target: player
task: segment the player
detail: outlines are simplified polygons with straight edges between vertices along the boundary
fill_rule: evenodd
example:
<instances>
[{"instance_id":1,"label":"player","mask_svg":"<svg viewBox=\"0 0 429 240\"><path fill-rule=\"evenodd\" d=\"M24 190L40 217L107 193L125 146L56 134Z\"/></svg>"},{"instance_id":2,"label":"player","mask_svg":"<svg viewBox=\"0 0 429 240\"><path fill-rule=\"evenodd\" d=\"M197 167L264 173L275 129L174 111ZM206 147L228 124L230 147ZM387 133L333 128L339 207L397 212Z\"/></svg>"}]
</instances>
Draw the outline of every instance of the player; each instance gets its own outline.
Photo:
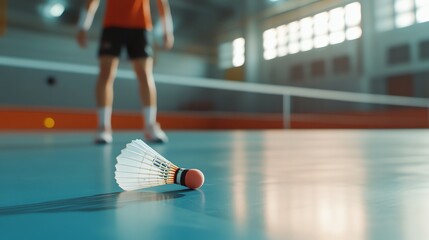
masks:
<instances>
[{"instance_id":1,"label":"player","mask_svg":"<svg viewBox=\"0 0 429 240\"><path fill-rule=\"evenodd\" d=\"M96 143L105 144L112 142L112 136L111 121L113 98L113 84L118 66L121 49L125 47L139 83L139 89L142 105L142 113L145 123L144 134L147 141L164 143L168 141L168 138L156 120L157 112L157 98L156 89L153 77L153 53L149 34L151 33L152 27L150 4L150 0L106 0L106 8L103 23L103 29L98 52L99 60L99 73L96 86L96 98L98 110L98 122L99 127L96 139ZM79 30L76 37L79 45L84 49L87 45L87 32L90 28L92 24L94 16L99 5L99 0L88 0L81 13L79 24L78 22ZM157 0L158 9L163 29L164 49L170 49L173 47L174 40L171 14L168 0Z\"/></svg>"}]
</instances>

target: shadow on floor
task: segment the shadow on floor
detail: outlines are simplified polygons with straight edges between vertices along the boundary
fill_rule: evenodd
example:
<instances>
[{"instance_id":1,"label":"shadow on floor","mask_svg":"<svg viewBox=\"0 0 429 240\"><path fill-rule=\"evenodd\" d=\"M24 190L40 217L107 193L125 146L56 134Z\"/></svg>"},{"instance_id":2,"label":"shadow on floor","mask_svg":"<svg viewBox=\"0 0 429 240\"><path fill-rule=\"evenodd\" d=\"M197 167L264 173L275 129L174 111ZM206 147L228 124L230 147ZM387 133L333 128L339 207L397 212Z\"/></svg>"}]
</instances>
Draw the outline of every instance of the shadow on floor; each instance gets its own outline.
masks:
<instances>
[{"instance_id":1,"label":"shadow on floor","mask_svg":"<svg viewBox=\"0 0 429 240\"><path fill-rule=\"evenodd\" d=\"M88 212L110 210L120 208L133 203L137 203L159 201L164 201L184 197L186 192L193 191L193 190L188 189L164 192L139 192L135 191L110 193L76 198L64 199L38 203L4 207L0 207L0 216L17 215L21 214L42 213L80 212Z\"/></svg>"},{"instance_id":2,"label":"shadow on floor","mask_svg":"<svg viewBox=\"0 0 429 240\"><path fill-rule=\"evenodd\" d=\"M42 143L38 142L32 143L27 143L5 144L0 144L0 150L4 151L11 150L15 151L16 150L27 150L50 149L54 149L77 148L86 148L101 147L99 148L108 147L112 145L110 144L97 144L93 142L89 141L87 142L76 142L54 143ZM125 146L128 142L129 141L115 141L115 145Z\"/></svg>"}]
</instances>

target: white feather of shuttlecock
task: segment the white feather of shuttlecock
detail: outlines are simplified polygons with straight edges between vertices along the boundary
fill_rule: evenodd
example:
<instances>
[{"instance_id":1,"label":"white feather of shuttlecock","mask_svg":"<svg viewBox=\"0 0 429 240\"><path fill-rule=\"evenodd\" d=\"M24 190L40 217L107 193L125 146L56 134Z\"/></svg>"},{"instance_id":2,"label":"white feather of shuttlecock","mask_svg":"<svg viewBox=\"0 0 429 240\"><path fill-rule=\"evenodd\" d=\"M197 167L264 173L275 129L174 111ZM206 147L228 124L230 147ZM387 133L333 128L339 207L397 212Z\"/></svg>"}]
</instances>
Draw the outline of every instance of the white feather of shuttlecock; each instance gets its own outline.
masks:
<instances>
[{"instance_id":1,"label":"white feather of shuttlecock","mask_svg":"<svg viewBox=\"0 0 429 240\"><path fill-rule=\"evenodd\" d=\"M141 140L137 139L127 144L125 148L121 152L121 154L117 157L117 161L115 174L115 178L119 186L126 191L174 183L174 176L178 167L162 156Z\"/></svg>"}]
</instances>

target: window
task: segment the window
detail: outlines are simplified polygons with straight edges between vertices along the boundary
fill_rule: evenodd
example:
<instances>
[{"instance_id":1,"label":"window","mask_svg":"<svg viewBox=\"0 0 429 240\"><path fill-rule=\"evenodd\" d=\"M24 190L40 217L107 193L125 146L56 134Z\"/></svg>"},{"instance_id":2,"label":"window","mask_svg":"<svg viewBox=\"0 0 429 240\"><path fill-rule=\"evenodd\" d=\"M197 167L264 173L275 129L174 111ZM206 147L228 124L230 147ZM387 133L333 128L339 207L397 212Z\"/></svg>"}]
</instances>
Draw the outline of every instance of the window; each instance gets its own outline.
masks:
<instances>
[{"instance_id":1,"label":"window","mask_svg":"<svg viewBox=\"0 0 429 240\"><path fill-rule=\"evenodd\" d=\"M233 67L238 67L243 65L245 61L245 42L244 38L238 38L230 42L226 42L220 45L218 49L218 56L219 54L218 64L221 69L227 69Z\"/></svg>"},{"instance_id":2,"label":"window","mask_svg":"<svg viewBox=\"0 0 429 240\"><path fill-rule=\"evenodd\" d=\"M276 57L277 57L277 33L276 29L272 28L274 29L269 29L264 32L263 35L264 54L264 58L267 59L272 59Z\"/></svg>"},{"instance_id":3,"label":"window","mask_svg":"<svg viewBox=\"0 0 429 240\"><path fill-rule=\"evenodd\" d=\"M387 31L392 30L395 28L404 28L412 25L418 23L429 22L429 0L380 0L376 2L376 12L377 22L376 26L377 30L382 31Z\"/></svg>"},{"instance_id":4,"label":"window","mask_svg":"<svg viewBox=\"0 0 429 240\"><path fill-rule=\"evenodd\" d=\"M394 7L392 2L391 1L393 0L377 0L379 1L375 1L376 16L377 22L376 20L375 26L378 31L388 31L394 29Z\"/></svg>"},{"instance_id":5,"label":"window","mask_svg":"<svg viewBox=\"0 0 429 240\"><path fill-rule=\"evenodd\" d=\"M356 2L351 4L350 4L345 7L345 15L346 31L345 35L347 40L354 40L360 38L362 35L361 21L362 21L361 11L361 7L360 3Z\"/></svg>"},{"instance_id":6,"label":"window","mask_svg":"<svg viewBox=\"0 0 429 240\"><path fill-rule=\"evenodd\" d=\"M413 25L415 22L414 4L414 0L395 0L394 8L395 10L396 15L395 20L395 25L397 28L401 28Z\"/></svg>"},{"instance_id":7,"label":"window","mask_svg":"<svg viewBox=\"0 0 429 240\"><path fill-rule=\"evenodd\" d=\"M314 34L315 32L314 44L315 48L320 48L325 47L329 45L329 39L328 35L329 29L329 15L327 12L323 12L318 14L314 16Z\"/></svg>"},{"instance_id":8,"label":"window","mask_svg":"<svg viewBox=\"0 0 429 240\"><path fill-rule=\"evenodd\" d=\"M300 36L301 40L300 45L300 50L304 52L307 51L311 50L313 47L313 19L312 17L308 17L303 19L299 21L300 27Z\"/></svg>"},{"instance_id":9,"label":"window","mask_svg":"<svg viewBox=\"0 0 429 240\"><path fill-rule=\"evenodd\" d=\"M233 58L232 62L234 67L238 67L243 65L245 61L245 42L244 38L238 38L233 41Z\"/></svg>"},{"instance_id":10,"label":"window","mask_svg":"<svg viewBox=\"0 0 429 240\"><path fill-rule=\"evenodd\" d=\"M276 30L277 38L277 53L276 53L279 57L286 56L288 53L288 49L287 45L288 41L287 34L287 27L286 25L282 25L276 28L277 32Z\"/></svg>"},{"instance_id":11,"label":"window","mask_svg":"<svg viewBox=\"0 0 429 240\"><path fill-rule=\"evenodd\" d=\"M232 67L232 43L230 42L225 42L220 45L218 49L218 64L221 69L227 69Z\"/></svg>"},{"instance_id":12,"label":"window","mask_svg":"<svg viewBox=\"0 0 429 240\"><path fill-rule=\"evenodd\" d=\"M416 0L416 19L418 23L428 22L429 20L429 1L427 0Z\"/></svg>"},{"instance_id":13,"label":"window","mask_svg":"<svg viewBox=\"0 0 429 240\"><path fill-rule=\"evenodd\" d=\"M361 6L359 2L355 2L342 7L340 7L292 22L291 23L268 29L263 34L264 59L269 60L279 57L309 51L315 48L322 48L327 46L341 43L347 40L354 40L360 38L362 34L361 23Z\"/></svg>"}]
</instances>

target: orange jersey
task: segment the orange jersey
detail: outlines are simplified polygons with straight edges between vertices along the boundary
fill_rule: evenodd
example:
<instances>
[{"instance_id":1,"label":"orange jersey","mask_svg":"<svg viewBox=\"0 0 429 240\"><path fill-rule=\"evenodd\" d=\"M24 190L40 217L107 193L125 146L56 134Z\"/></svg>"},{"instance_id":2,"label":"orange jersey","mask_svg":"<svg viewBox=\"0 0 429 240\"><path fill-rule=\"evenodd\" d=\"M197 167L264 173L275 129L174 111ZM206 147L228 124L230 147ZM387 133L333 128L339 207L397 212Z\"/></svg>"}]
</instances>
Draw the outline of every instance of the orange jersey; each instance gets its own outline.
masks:
<instances>
[{"instance_id":1,"label":"orange jersey","mask_svg":"<svg viewBox=\"0 0 429 240\"><path fill-rule=\"evenodd\" d=\"M136 28L143 28L148 30L152 29L152 23L150 9L150 0L107 0L107 5L106 7L103 25L105 27L113 27Z\"/></svg>"}]
</instances>

